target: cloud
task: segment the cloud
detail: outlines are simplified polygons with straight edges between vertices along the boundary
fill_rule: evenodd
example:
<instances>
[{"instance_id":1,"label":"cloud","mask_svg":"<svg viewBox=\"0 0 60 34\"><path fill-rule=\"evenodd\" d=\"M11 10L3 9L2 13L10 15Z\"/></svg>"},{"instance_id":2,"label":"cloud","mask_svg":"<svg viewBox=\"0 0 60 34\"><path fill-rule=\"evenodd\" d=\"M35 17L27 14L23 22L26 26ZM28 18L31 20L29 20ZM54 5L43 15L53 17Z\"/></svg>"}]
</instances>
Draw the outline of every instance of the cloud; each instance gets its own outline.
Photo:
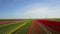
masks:
<instances>
[{"instance_id":1,"label":"cloud","mask_svg":"<svg viewBox=\"0 0 60 34\"><path fill-rule=\"evenodd\" d=\"M48 8L34 8L34 9L30 10L27 11L23 14L26 18L40 18L46 16L46 13L48 13L46 11L48 11ZM46 13L45 13L46 12Z\"/></svg>"},{"instance_id":2,"label":"cloud","mask_svg":"<svg viewBox=\"0 0 60 34\"><path fill-rule=\"evenodd\" d=\"M55 8L51 9L53 8L43 7L37 7L35 8L36 7L32 8L30 10L30 8L27 10L26 11L22 16L26 18L46 18L47 15L47 18L59 18L60 16L59 17L60 12L60 8L58 9L59 8Z\"/></svg>"}]
</instances>

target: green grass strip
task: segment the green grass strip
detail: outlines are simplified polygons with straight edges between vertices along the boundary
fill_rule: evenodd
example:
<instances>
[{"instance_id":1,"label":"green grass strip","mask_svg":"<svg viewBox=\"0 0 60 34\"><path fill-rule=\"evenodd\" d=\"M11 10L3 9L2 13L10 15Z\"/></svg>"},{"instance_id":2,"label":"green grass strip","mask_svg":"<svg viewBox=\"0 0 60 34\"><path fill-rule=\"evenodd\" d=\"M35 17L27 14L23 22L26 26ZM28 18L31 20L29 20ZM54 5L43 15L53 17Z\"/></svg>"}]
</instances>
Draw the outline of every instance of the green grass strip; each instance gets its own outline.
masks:
<instances>
[{"instance_id":1,"label":"green grass strip","mask_svg":"<svg viewBox=\"0 0 60 34\"><path fill-rule=\"evenodd\" d=\"M13 30L7 33L9 33L10 34L17 30L25 25L31 21L29 20L30 21L26 20L28 21L24 22L25 23L21 25Z\"/></svg>"},{"instance_id":2,"label":"green grass strip","mask_svg":"<svg viewBox=\"0 0 60 34\"><path fill-rule=\"evenodd\" d=\"M26 24L25 25L14 32L11 34L27 34L31 25L32 21Z\"/></svg>"}]
</instances>

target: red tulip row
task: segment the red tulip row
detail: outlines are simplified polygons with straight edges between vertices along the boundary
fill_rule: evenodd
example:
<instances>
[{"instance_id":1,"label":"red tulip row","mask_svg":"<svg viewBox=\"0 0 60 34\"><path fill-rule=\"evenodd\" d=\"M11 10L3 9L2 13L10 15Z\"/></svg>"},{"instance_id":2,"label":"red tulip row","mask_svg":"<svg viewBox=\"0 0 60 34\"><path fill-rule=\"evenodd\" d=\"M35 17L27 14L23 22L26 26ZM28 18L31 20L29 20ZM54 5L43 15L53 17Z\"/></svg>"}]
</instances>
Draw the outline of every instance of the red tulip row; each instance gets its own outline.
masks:
<instances>
[{"instance_id":1,"label":"red tulip row","mask_svg":"<svg viewBox=\"0 0 60 34\"><path fill-rule=\"evenodd\" d=\"M21 20L10 20L12 21L0 22L0 24L7 24L16 22L23 21Z\"/></svg>"},{"instance_id":2,"label":"red tulip row","mask_svg":"<svg viewBox=\"0 0 60 34\"><path fill-rule=\"evenodd\" d=\"M46 26L47 26L52 29L60 32L60 22L51 21L47 20L37 20L39 24L40 23L41 23L45 25Z\"/></svg>"}]
</instances>

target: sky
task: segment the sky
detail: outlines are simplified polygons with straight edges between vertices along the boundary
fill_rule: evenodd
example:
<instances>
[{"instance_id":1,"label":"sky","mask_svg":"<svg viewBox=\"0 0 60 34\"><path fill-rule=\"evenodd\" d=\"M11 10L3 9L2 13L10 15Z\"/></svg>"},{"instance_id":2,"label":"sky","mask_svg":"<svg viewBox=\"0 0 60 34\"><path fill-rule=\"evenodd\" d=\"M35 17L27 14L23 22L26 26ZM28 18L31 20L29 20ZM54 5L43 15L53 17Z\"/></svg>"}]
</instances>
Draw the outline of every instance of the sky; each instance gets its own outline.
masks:
<instances>
[{"instance_id":1,"label":"sky","mask_svg":"<svg viewBox=\"0 0 60 34\"><path fill-rule=\"evenodd\" d=\"M36 18L34 19L39 18L47 18L45 17L50 18L60 18L60 0L0 0L0 19L25 19Z\"/></svg>"}]
</instances>

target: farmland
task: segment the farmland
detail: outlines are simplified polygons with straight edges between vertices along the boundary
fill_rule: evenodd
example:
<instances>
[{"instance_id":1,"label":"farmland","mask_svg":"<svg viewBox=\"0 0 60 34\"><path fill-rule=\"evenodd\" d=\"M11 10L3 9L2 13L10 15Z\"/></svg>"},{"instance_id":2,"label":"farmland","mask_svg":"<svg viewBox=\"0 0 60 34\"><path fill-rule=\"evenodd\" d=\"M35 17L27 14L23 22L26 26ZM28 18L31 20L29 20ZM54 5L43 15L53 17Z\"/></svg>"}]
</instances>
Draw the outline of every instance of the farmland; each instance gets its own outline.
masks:
<instances>
[{"instance_id":1,"label":"farmland","mask_svg":"<svg viewBox=\"0 0 60 34\"><path fill-rule=\"evenodd\" d=\"M60 19L0 19L0 34L60 34Z\"/></svg>"}]
</instances>

